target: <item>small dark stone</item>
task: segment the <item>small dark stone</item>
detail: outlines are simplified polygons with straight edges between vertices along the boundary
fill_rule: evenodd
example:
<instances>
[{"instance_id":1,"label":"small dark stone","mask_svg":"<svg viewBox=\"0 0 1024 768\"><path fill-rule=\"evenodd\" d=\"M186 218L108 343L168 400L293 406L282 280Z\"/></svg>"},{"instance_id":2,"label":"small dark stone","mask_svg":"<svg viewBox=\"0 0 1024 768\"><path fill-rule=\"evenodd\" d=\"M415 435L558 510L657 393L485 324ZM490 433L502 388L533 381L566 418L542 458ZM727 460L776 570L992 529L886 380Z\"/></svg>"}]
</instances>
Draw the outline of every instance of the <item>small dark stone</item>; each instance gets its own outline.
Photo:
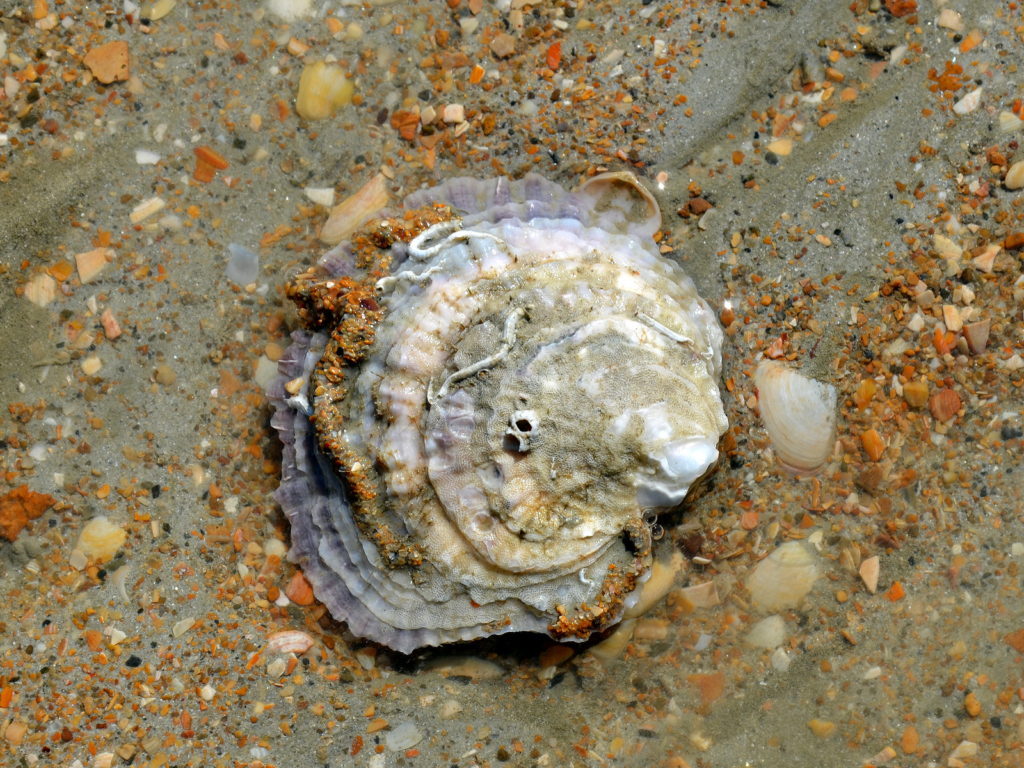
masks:
<instances>
[{"instance_id":1,"label":"small dark stone","mask_svg":"<svg viewBox=\"0 0 1024 768\"><path fill-rule=\"evenodd\" d=\"M233 141L233 147L240 150L244 150L246 146L246 140L240 137L236 137ZM154 490L156 487L154 485Z\"/></svg>"},{"instance_id":2,"label":"small dark stone","mask_svg":"<svg viewBox=\"0 0 1024 768\"><path fill-rule=\"evenodd\" d=\"M161 487L159 484L155 484L150 488L151 496L155 499L159 498L161 493ZM244 140L243 143L244 146Z\"/></svg>"},{"instance_id":3,"label":"small dark stone","mask_svg":"<svg viewBox=\"0 0 1024 768\"><path fill-rule=\"evenodd\" d=\"M779 164L779 158L777 154L771 151L767 151L765 155L765 159L767 163L774 166Z\"/></svg>"},{"instance_id":4,"label":"small dark stone","mask_svg":"<svg viewBox=\"0 0 1024 768\"><path fill-rule=\"evenodd\" d=\"M1001 718L997 716L990 717L990 723L992 727L997 729L1001 729L1002 725Z\"/></svg>"},{"instance_id":5,"label":"small dark stone","mask_svg":"<svg viewBox=\"0 0 1024 768\"><path fill-rule=\"evenodd\" d=\"M511 759L511 755L505 746L501 746L498 751L496 757L499 762L507 762Z\"/></svg>"},{"instance_id":6,"label":"small dark stone","mask_svg":"<svg viewBox=\"0 0 1024 768\"><path fill-rule=\"evenodd\" d=\"M129 668L135 668L139 667L142 663L142 659L133 654L126 660L125 665Z\"/></svg>"},{"instance_id":7,"label":"small dark stone","mask_svg":"<svg viewBox=\"0 0 1024 768\"><path fill-rule=\"evenodd\" d=\"M1021 438L1024 434L1021 429L1007 425L1001 427L1001 437L1003 441L1008 441L1012 439L1016 439Z\"/></svg>"}]
</instances>

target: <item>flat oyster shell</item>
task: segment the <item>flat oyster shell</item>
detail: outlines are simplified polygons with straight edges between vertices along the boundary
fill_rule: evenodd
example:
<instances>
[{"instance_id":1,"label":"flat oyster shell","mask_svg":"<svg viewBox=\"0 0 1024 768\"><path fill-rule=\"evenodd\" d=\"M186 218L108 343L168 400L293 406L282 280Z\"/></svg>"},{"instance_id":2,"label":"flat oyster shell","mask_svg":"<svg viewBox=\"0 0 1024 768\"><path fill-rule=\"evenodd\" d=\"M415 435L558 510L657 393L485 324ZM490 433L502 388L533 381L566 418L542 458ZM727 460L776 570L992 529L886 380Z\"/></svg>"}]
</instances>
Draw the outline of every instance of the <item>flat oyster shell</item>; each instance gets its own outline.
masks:
<instances>
[{"instance_id":1,"label":"flat oyster shell","mask_svg":"<svg viewBox=\"0 0 1024 768\"><path fill-rule=\"evenodd\" d=\"M363 357L355 364L325 372L335 358L329 328L296 332L268 392L277 409L272 421L284 445L281 486L275 495L292 524L291 560L301 565L318 598L355 633L406 653L418 647L515 631L545 632L560 640L581 640L618 622L650 573L650 527L656 512L675 507L718 458L717 441L728 427L718 391L723 334L711 310L679 267L660 256L650 235L661 226L655 200L626 173L592 178L574 194L534 174L518 181L457 179L407 197L405 210L452 208L460 218L439 224L420 238L392 245L393 274L378 283L386 307ZM320 261L323 282L353 271L352 251L342 244Z\"/></svg>"}]
</instances>

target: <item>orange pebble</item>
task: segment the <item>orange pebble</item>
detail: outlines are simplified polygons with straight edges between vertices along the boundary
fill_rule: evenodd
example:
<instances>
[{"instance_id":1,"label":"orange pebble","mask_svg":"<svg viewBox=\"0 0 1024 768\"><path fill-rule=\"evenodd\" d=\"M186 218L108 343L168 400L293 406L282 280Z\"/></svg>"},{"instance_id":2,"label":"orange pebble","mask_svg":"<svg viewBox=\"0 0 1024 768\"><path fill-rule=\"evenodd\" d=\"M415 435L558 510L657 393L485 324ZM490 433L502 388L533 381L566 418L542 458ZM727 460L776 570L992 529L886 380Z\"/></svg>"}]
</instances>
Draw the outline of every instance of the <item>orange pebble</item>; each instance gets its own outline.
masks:
<instances>
[{"instance_id":1,"label":"orange pebble","mask_svg":"<svg viewBox=\"0 0 1024 768\"><path fill-rule=\"evenodd\" d=\"M313 591L311 585L301 572L296 572L290 581L286 589L285 594L290 600L298 605L303 606L311 605L314 601Z\"/></svg>"},{"instance_id":2,"label":"orange pebble","mask_svg":"<svg viewBox=\"0 0 1024 768\"><path fill-rule=\"evenodd\" d=\"M896 580L885 594L885 596L890 602L895 602L901 599L905 596L905 592L900 583Z\"/></svg>"},{"instance_id":3,"label":"orange pebble","mask_svg":"<svg viewBox=\"0 0 1024 768\"><path fill-rule=\"evenodd\" d=\"M880 460L885 450L885 444L880 434L874 429L870 429L863 433L861 437L863 447L871 460L876 462Z\"/></svg>"}]
</instances>

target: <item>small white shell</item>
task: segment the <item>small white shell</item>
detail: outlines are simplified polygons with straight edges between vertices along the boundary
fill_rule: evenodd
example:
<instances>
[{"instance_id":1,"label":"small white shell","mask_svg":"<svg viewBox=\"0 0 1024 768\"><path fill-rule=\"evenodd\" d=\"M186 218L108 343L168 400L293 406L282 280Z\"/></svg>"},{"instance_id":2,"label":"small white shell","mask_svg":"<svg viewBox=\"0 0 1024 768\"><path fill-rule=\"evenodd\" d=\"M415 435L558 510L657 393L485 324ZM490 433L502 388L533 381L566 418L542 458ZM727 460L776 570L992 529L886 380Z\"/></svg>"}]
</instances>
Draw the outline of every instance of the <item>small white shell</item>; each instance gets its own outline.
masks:
<instances>
[{"instance_id":1,"label":"small white shell","mask_svg":"<svg viewBox=\"0 0 1024 768\"><path fill-rule=\"evenodd\" d=\"M272 652L281 653L292 653L301 654L308 650L314 643L313 639L307 634L303 632L295 630L287 630L278 632L268 638L268 650Z\"/></svg>"},{"instance_id":2,"label":"small white shell","mask_svg":"<svg viewBox=\"0 0 1024 768\"><path fill-rule=\"evenodd\" d=\"M789 541L781 545L758 564L747 579L747 587L753 600L762 611L774 612L799 606L812 587L819 574L815 556L805 545L798 541Z\"/></svg>"},{"instance_id":3,"label":"small white shell","mask_svg":"<svg viewBox=\"0 0 1024 768\"><path fill-rule=\"evenodd\" d=\"M830 455L836 439L836 390L832 385L819 382L794 371L782 363L773 361L760 364L755 375L755 383L760 411L777 457L784 468L796 474L812 474L818 471Z\"/></svg>"}]
</instances>

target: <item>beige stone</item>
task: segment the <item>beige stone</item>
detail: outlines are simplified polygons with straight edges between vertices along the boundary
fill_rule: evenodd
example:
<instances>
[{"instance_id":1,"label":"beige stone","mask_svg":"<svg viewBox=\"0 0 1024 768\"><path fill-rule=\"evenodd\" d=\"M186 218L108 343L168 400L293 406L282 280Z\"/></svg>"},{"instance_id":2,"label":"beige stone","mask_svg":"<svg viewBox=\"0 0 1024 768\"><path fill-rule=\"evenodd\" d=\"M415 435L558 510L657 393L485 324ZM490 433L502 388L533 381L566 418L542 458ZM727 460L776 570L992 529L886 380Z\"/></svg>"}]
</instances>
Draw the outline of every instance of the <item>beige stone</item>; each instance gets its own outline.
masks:
<instances>
[{"instance_id":1,"label":"beige stone","mask_svg":"<svg viewBox=\"0 0 1024 768\"><path fill-rule=\"evenodd\" d=\"M84 63L99 82L106 84L128 80L130 75L129 68L129 51L127 41L114 41L91 49L84 58Z\"/></svg>"}]
</instances>

